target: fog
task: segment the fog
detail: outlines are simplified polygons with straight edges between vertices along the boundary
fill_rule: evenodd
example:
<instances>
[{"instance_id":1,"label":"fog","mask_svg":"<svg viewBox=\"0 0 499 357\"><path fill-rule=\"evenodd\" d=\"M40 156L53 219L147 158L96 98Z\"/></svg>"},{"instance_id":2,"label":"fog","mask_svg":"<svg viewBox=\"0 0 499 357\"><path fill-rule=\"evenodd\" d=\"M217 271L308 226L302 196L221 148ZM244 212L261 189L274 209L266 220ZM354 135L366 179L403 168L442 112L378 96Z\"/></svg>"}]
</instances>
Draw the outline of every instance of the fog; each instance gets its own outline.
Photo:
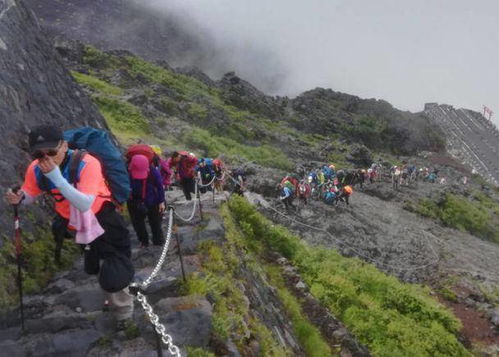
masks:
<instances>
[{"instance_id":1,"label":"fog","mask_svg":"<svg viewBox=\"0 0 499 357\"><path fill-rule=\"evenodd\" d=\"M145 3L156 11L160 10L175 14L192 33L205 41L217 55L199 65L212 76L220 76L223 72L234 70L266 93L291 96L319 86L368 98L383 98L403 110L421 111L425 102L439 102L481 111L484 104L498 113L492 119L499 126L499 47L499 1L429 0L408 1L394 0L250 0L146 0Z\"/></svg>"}]
</instances>

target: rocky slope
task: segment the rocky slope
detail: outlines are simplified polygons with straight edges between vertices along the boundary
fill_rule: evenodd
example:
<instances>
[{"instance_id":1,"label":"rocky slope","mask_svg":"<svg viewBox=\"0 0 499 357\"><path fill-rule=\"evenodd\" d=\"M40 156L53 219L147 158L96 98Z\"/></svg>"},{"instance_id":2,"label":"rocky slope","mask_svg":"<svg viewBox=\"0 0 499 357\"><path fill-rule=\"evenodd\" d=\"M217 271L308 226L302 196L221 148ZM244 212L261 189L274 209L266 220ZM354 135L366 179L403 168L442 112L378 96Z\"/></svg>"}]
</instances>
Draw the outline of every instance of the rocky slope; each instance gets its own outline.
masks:
<instances>
[{"instance_id":1,"label":"rocky slope","mask_svg":"<svg viewBox=\"0 0 499 357\"><path fill-rule=\"evenodd\" d=\"M226 320L222 326L216 326L222 316L219 310L217 298L212 295L189 294L188 286L196 284L197 277L211 273L203 270L206 247L222 247L228 244L225 229L219 211L220 203L225 200L227 192L216 196L213 202L211 194L205 194L202 200L203 221L197 211L193 220L187 224L175 218L176 226L164 265L147 290L147 298L183 355L209 355L200 353L206 350L215 351L216 355L237 356L260 356L270 344L275 351L284 351L295 356L304 356L305 352L274 286L269 283L264 272L252 266L244 255L244 251L236 251L240 258L231 285L242 298L245 306L235 306L233 301L227 299L227 309L236 309L243 319L242 331ZM0 349L11 357L22 356L156 356L156 339L150 324L139 304L135 306L134 324L123 331L116 332L112 314L102 309L104 298L94 277L90 277L83 272L82 259L78 259L72 269L57 275L41 294L29 296L25 301L26 332L21 335L16 309L0 320ZM312 297L308 296L309 312L318 315L315 319L324 323L323 328L342 352L361 357L370 355L328 311L323 309ZM161 251L152 247L145 249L138 248L138 242L134 237L132 251L137 281L143 281L148 277L160 255ZM186 217L192 212L192 203L181 200L182 192L178 190L168 192L169 202L175 205L177 214ZM227 341L221 341L216 329L225 328L231 333ZM299 276L288 266L288 278L293 280L292 287L300 280ZM264 340L267 346L262 346L262 330L267 334ZM297 293L307 297L303 289L298 288ZM183 267L179 258L179 247L181 251ZM188 282L183 280L184 272ZM215 283L216 279L212 277L211 282Z\"/></svg>"},{"instance_id":2,"label":"rocky slope","mask_svg":"<svg viewBox=\"0 0 499 357\"><path fill-rule=\"evenodd\" d=\"M448 105L433 103L429 103L425 105L424 114L430 118L442 128L445 132L447 140L447 151L460 161L473 168L479 173L489 182L495 185L499 185L499 132L493 123L486 119L479 113L464 109L456 109Z\"/></svg>"},{"instance_id":3,"label":"rocky slope","mask_svg":"<svg viewBox=\"0 0 499 357\"><path fill-rule=\"evenodd\" d=\"M0 168L3 173L0 178L0 188L2 192L20 182L29 158L27 151L27 134L30 127L42 123L51 123L64 128L87 125L106 128L106 124L102 117L80 87L76 85L63 65L52 45L45 36L32 12L19 0L1 0L0 5L0 118L0 130L4 138L0 143ZM5 227L12 221L11 211L4 201L0 199L0 224Z\"/></svg>"}]
</instances>

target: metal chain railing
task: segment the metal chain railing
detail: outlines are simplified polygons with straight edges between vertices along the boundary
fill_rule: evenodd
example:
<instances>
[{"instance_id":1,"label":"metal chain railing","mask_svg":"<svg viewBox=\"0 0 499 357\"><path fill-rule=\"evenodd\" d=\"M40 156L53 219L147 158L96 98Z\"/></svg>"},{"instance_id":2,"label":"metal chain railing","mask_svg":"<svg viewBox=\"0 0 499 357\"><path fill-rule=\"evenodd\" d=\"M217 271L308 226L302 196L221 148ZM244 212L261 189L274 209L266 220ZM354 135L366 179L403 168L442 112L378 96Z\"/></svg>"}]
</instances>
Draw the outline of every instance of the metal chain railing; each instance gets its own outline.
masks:
<instances>
[{"instance_id":1,"label":"metal chain railing","mask_svg":"<svg viewBox=\"0 0 499 357\"><path fill-rule=\"evenodd\" d=\"M198 183L196 180L195 185L195 189L194 198L195 196L193 208L191 215L187 218L185 218L181 216L176 212L175 211L175 216L181 220L185 222L190 222L194 217L196 211L197 205L197 198L196 200L198 193Z\"/></svg>"},{"instance_id":2,"label":"metal chain railing","mask_svg":"<svg viewBox=\"0 0 499 357\"><path fill-rule=\"evenodd\" d=\"M216 175L214 175L210 182L206 184L202 184L200 179L199 178L198 185L200 187L207 187L212 185L216 178Z\"/></svg>"},{"instance_id":3,"label":"metal chain railing","mask_svg":"<svg viewBox=\"0 0 499 357\"><path fill-rule=\"evenodd\" d=\"M166 329L164 325L160 323L158 315L154 312L152 307L148 302L146 297L143 292L151 283L158 273L164 263L168 249L172 234L174 209L171 205L168 209L169 211L169 215L167 235L160 257L155 267L147 279L139 285L136 283L132 283L129 288L131 294L134 295L143 308L155 330L163 343L167 346L168 350L172 356L181 357L180 349L175 345L173 343L172 337L166 333Z\"/></svg>"}]
</instances>

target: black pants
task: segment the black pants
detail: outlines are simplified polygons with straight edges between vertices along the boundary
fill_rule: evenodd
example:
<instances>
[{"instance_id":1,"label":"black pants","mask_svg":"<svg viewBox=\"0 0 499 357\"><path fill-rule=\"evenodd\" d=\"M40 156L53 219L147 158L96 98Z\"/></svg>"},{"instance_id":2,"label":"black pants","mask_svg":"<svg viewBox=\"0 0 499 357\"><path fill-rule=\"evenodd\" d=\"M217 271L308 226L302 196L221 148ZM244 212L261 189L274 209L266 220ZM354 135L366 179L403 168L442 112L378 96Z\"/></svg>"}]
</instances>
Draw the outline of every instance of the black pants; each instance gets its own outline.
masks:
<instances>
[{"instance_id":1,"label":"black pants","mask_svg":"<svg viewBox=\"0 0 499 357\"><path fill-rule=\"evenodd\" d=\"M291 208L296 209L296 208L293 204L293 197L291 196L286 197L288 198L283 199L283 203L285 204L285 207L288 211Z\"/></svg>"},{"instance_id":2,"label":"black pants","mask_svg":"<svg viewBox=\"0 0 499 357\"><path fill-rule=\"evenodd\" d=\"M159 205L155 205L151 207L147 207L147 211L145 212L137 208L133 201L129 200L127 205L131 220L139 241L144 245L149 245L149 236L146 227L146 218L148 220L152 235L152 242L156 245L161 245L164 241L163 231L161 225L162 217L159 211Z\"/></svg>"},{"instance_id":3,"label":"black pants","mask_svg":"<svg viewBox=\"0 0 499 357\"><path fill-rule=\"evenodd\" d=\"M191 194L195 192L195 185L194 178L182 178L180 181L186 200L190 200L192 199Z\"/></svg>"},{"instance_id":4,"label":"black pants","mask_svg":"<svg viewBox=\"0 0 499 357\"><path fill-rule=\"evenodd\" d=\"M125 221L121 215L117 212L115 207L112 203L107 202L96 216L99 223L105 232L86 247L84 251L84 266L86 274L99 274L100 260L113 255L119 254L129 259L131 258L131 251L129 234Z\"/></svg>"}]
</instances>

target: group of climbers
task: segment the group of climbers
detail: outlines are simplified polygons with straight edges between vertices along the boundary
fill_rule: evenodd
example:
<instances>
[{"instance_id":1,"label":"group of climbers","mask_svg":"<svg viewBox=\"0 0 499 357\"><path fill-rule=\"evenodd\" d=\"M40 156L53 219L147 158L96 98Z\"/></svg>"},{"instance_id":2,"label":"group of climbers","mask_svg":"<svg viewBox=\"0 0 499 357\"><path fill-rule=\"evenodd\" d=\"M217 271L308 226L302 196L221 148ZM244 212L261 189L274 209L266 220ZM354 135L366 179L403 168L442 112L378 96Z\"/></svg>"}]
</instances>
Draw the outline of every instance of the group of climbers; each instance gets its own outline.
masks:
<instances>
[{"instance_id":1,"label":"group of climbers","mask_svg":"<svg viewBox=\"0 0 499 357\"><path fill-rule=\"evenodd\" d=\"M349 199L353 192L352 185L352 180L358 176L353 176L343 170L336 171L335 165L326 165L309 173L308 178L299 180L296 176L288 175L283 178L279 185L280 195L280 199L288 210L292 208L297 209L293 203L295 197L305 204L308 204L308 199L312 197L322 201L327 204L336 205L341 201L349 205Z\"/></svg>"},{"instance_id":2,"label":"group of climbers","mask_svg":"<svg viewBox=\"0 0 499 357\"><path fill-rule=\"evenodd\" d=\"M84 257L84 269L87 274L98 275L99 284L106 295L105 306L115 312L118 329L124 329L133 315L133 296L128 289L135 273L131 258L131 242L126 222L120 212L122 204L126 203L133 227L142 247L150 245L146 224L147 218L152 235L152 243L158 246L163 245L165 240L161 223L166 206L166 193L174 183L181 186L186 199L191 201L198 178L200 186L211 182L216 190L222 190L226 171L221 159L196 158L192 153L176 150L163 159L160 147L141 144L133 145L126 151L126 163L106 131L87 127L63 132L58 127L51 125L39 125L30 131L28 141L32 160L26 171L23 184L7 191L4 198L13 206L32 204L43 192L53 198L56 217L52 225L55 241L71 237L81 246ZM243 170L236 169L227 175L237 182L234 191L240 194L244 191L245 176Z\"/></svg>"},{"instance_id":3,"label":"group of climbers","mask_svg":"<svg viewBox=\"0 0 499 357\"><path fill-rule=\"evenodd\" d=\"M353 192L353 186L359 185L361 190L366 182L373 183L377 181L383 180L388 176L392 183L393 188L397 189L401 186L408 186L419 181L433 183L437 182L438 176L439 171L435 169L431 171L426 167L417 168L416 165L403 161L401 165L394 165L389 168L385 167L381 159L377 162L374 162L368 169L342 169L336 170L335 164L325 165L312 171L308 175L305 180L289 174L283 178L278 186L280 192L279 197L287 209L295 209L294 200L298 199L305 204L309 198L320 200L327 204L336 205L340 202L342 202L349 206L349 199ZM439 184L445 184L446 180L444 176L438 180ZM465 185L468 177L463 177L461 180Z\"/></svg>"}]
</instances>

